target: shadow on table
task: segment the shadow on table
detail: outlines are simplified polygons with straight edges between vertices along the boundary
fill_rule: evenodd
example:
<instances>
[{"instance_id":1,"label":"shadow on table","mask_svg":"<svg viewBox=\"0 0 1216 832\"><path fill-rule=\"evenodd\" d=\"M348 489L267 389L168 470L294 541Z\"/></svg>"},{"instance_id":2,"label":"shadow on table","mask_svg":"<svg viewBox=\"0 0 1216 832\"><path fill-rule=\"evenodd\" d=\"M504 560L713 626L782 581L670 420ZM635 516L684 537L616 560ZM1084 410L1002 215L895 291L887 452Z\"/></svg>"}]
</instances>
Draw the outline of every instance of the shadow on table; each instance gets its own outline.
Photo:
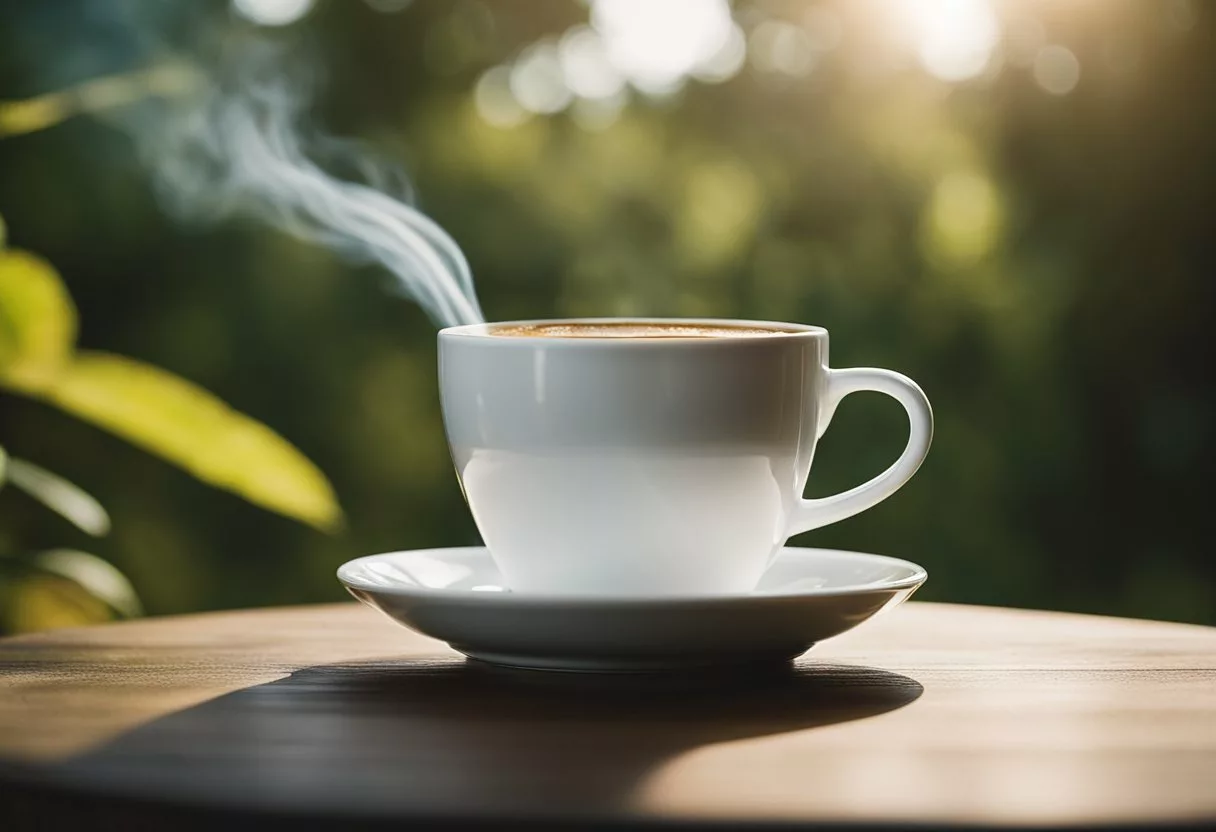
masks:
<instances>
[{"instance_id":1,"label":"shadow on table","mask_svg":"<svg viewBox=\"0 0 1216 832\"><path fill-rule=\"evenodd\" d=\"M148 723L65 765L61 773L109 790L159 798L279 811L380 816L397 814L486 817L627 817L632 798L656 769L683 753L716 743L808 729L874 716L912 703L924 689L909 677L866 667L813 664L722 676L586 676L502 670L472 662L376 662L308 667L280 680L243 689Z\"/></svg>"}]
</instances>

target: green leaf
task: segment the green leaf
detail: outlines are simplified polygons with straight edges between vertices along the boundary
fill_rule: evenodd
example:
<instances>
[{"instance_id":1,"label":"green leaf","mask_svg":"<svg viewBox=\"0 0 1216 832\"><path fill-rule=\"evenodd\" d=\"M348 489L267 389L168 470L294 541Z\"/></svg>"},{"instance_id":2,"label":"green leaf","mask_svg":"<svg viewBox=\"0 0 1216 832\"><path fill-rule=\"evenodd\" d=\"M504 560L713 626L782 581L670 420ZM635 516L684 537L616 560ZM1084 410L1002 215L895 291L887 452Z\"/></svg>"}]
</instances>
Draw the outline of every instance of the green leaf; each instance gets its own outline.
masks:
<instances>
[{"instance_id":1,"label":"green leaf","mask_svg":"<svg viewBox=\"0 0 1216 832\"><path fill-rule=\"evenodd\" d=\"M338 527L342 515L332 488L322 473L292 445L264 425L236 411L202 388L160 369L119 355L83 351L60 375L56 384L45 393L47 399L74 415L110 431L184 468L202 481L229 490L258 505L327 530Z\"/></svg>"},{"instance_id":2,"label":"green leaf","mask_svg":"<svg viewBox=\"0 0 1216 832\"><path fill-rule=\"evenodd\" d=\"M0 559L0 632L29 632L63 627L82 626L143 615L142 605L131 583L117 568L97 556L77 550L59 549Z\"/></svg>"},{"instance_id":3,"label":"green leaf","mask_svg":"<svg viewBox=\"0 0 1216 832\"><path fill-rule=\"evenodd\" d=\"M206 391L167 372L130 359L99 353L73 355L78 317L69 295L53 266L34 255L17 250L0 250L0 386L52 402L65 410L110 431L182 467L204 482L228 489L254 503L327 530L340 525L341 512L330 484L311 462L269 428L233 410ZM98 529L105 511L80 490L35 466L21 468L22 486L86 530Z\"/></svg>"},{"instance_id":4,"label":"green leaf","mask_svg":"<svg viewBox=\"0 0 1216 832\"><path fill-rule=\"evenodd\" d=\"M73 581L126 618L136 617L142 614L142 607L134 588L124 574L111 564L95 555L78 550L58 549L40 553L34 558L33 565L45 571Z\"/></svg>"},{"instance_id":5,"label":"green leaf","mask_svg":"<svg viewBox=\"0 0 1216 832\"><path fill-rule=\"evenodd\" d=\"M112 621L116 616L109 606L72 580L38 570L4 587L4 602L0 607L0 630L16 633L32 632L69 627L80 627Z\"/></svg>"},{"instance_id":6,"label":"green leaf","mask_svg":"<svg viewBox=\"0 0 1216 832\"><path fill-rule=\"evenodd\" d=\"M74 484L30 462L10 457L7 461L7 481L19 488L87 533L96 536L106 535L110 528L110 519L104 508L94 498Z\"/></svg>"},{"instance_id":7,"label":"green leaf","mask_svg":"<svg viewBox=\"0 0 1216 832\"><path fill-rule=\"evenodd\" d=\"M76 333L76 310L58 274L50 264L29 252L7 249L0 251L0 382L19 391L37 392L49 386L70 359Z\"/></svg>"}]
</instances>

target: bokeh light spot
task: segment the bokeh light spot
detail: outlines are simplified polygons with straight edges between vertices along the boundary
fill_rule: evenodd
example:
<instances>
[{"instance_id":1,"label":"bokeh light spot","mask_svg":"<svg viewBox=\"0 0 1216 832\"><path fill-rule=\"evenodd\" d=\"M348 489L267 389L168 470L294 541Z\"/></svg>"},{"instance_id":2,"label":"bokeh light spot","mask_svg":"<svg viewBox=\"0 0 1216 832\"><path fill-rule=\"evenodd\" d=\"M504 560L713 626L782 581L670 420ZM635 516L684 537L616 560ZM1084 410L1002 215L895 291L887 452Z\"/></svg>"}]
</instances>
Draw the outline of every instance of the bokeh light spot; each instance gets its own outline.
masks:
<instances>
[{"instance_id":1,"label":"bokeh light spot","mask_svg":"<svg viewBox=\"0 0 1216 832\"><path fill-rule=\"evenodd\" d=\"M579 26L569 29L562 37L557 48L565 83L574 94L589 99L612 98L620 94L625 86L625 79L609 59L603 40L598 33L586 26Z\"/></svg>"},{"instance_id":2,"label":"bokeh light spot","mask_svg":"<svg viewBox=\"0 0 1216 832\"><path fill-rule=\"evenodd\" d=\"M511 71L508 67L496 66L482 74L475 87L474 100L478 113L484 121L496 127L507 128L515 126L526 120L530 114L516 100L510 88Z\"/></svg>"},{"instance_id":3,"label":"bokeh light spot","mask_svg":"<svg viewBox=\"0 0 1216 832\"><path fill-rule=\"evenodd\" d=\"M1065 95L1074 89L1079 81L1081 68L1078 59L1072 51L1063 46L1053 45L1042 48L1035 59L1033 66L1034 78L1041 88L1054 95Z\"/></svg>"},{"instance_id":4,"label":"bokeh light spot","mask_svg":"<svg viewBox=\"0 0 1216 832\"><path fill-rule=\"evenodd\" d=\"M759 179L747 165L733 161L718 161L696 165L687 179L682 208L678 216L677 232L685 261L698 266L714 266L729 260L751 241L765 204L765 195Z\"/></svg>"},{"instance_id":5,"label":"bokeh light spot","mask_svg":"<svg viewBox=\"0 0 1216 832\"><path fill-rule=\"evenodd\" d=\"M925 244L931 259L940 264L955 266L973 265L992 251L999 240L1003 222L1002 201L998 190L991 180L983 174L972 171L954 171L942 177L935 187L928 206Z\"/></svg>"},{"instance_id":6,"label":"bokeh light spot","mask_svg":"<svg viewBox=\"0 0 1216 832\"><path fill-rule=\"evenodd\" d=\"M769 20L761 23L753 30L750 40L750 51L753 64L761 71L788 75L798 77L808 75L814 67L816 60L813 41L803 28L781 21Z\"/></svg>"},{"instance_id":7,"label":"bokeh light spot","mask_svg":"<svg viewBox=\"0 0 1216 832\"><path fill-rule=\"evenodd\" d=\"M571 90L566 85L556 46L550 42L542 41L527 48L519 57L510 70L509 87L515 98L523 108L537 114L552 114L565 109L572 100Z\"/></svg>"},{"instance_id":8,"label":"bokeh light spot","mask_svg":"<svg viewBox=\"0 0 1216 832\"><path fill-rule=\"evenodd\" d=\"M699 80L711 83L720 83L728 80L738 74L745 62L747 54L746 39L741 28L737 25L732 24L730 34L717 53L700 63L692 74Z\"/></svg>"},{"instance_id":9,"label":"bokeh light spot","mask_svg":"<svg viewBox=\"0 0 1216 832\"><path fill-rule=\"evenodd\" d=\"M729 3L723 0L593 0L591 23L603 38L611 63L635 86L644 92L663 93L679 87L687 76L717 56L729 39L733 25Z\"/></svg>"},{"instance_id":10,"label":"bokeh light spot","mask_svg":"<svg viewBox=\"0 0 1216 832\"><path fill-rule=\"evenodd\" d=\"M283 26L296 22L305 16L315 6L315 0L233 0L232 5L237 13L254 23L267 26Z\"/></svg>"}]
</instances>

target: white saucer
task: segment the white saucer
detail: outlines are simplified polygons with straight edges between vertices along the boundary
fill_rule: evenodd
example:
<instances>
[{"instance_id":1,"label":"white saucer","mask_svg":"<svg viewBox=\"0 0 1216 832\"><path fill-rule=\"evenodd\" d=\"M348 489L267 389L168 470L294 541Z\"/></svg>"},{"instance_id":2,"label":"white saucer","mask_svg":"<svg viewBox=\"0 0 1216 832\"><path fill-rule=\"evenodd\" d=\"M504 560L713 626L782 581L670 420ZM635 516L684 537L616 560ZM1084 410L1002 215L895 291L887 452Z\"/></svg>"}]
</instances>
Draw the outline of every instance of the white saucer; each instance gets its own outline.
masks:
<instances>
[{"instance_id":1,"label":"white saucer","mask_svg":"<svg viewBox=\"0 0 1216 832\"><path fill-rule=\"evenodd\" d=\"M755 663L789 662L818 642L844 632L907 599L928 577L924 569L914 563L884 556L822 549L784 548L751 594L730 596L625 598L536 596L509 592L484 546L397 552L364 557L348 562L338 570L338 578L355 597L410 628L446 642L470 658L512 667L577 671L660 671Z\"/></svg>"}]
</instances>

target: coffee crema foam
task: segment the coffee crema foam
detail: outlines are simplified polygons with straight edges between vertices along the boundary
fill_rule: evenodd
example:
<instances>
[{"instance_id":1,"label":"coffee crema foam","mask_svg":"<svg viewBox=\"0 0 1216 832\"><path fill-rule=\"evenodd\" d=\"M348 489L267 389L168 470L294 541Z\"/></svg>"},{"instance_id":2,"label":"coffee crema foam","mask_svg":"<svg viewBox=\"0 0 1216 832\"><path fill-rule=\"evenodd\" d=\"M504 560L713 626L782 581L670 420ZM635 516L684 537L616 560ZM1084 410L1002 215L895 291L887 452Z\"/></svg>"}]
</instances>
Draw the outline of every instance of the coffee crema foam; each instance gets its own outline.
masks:
<instances>
[{"instance_id":1,"label":"coffee crema foam","mask_svg":"<svg viewBox=\"0 0 1216 832\"><path fill-rule=\"evenodd\" d=\"M660 323L623 321L619 322L583 323L545 323L494 327L489 331L492 336L515 337L650 339L673 338L726 338L759 337L793 333L786 329L723 325Z\"/></svg>"}]
</instances>

